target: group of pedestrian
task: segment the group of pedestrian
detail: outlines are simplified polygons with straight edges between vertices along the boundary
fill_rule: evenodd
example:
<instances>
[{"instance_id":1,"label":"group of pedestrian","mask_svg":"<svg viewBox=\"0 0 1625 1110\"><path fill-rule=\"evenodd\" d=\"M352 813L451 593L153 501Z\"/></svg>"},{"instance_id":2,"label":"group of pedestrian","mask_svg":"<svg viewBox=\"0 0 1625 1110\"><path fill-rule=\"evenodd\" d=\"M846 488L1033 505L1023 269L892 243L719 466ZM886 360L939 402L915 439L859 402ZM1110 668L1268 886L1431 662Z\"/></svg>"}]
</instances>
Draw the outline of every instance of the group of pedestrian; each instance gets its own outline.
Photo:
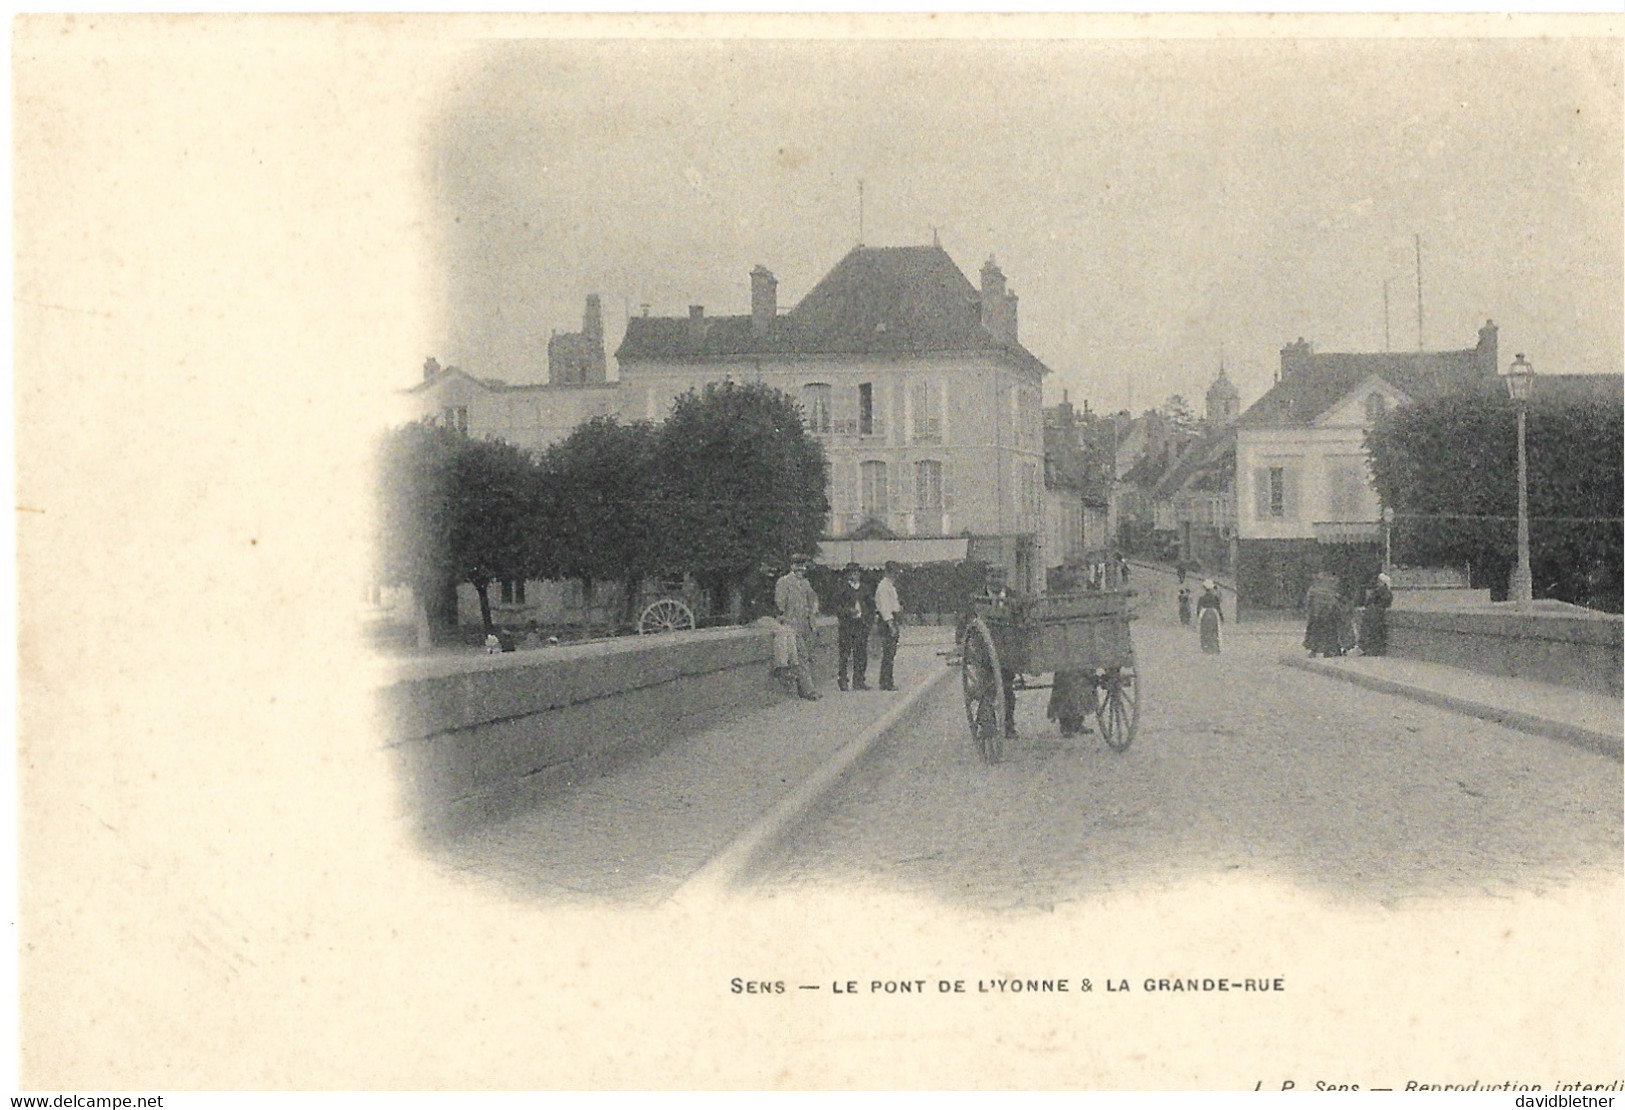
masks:
<instances>
[{"instance_id":1,"label":"group of pedestrian","mask_svg":"<svg viewBox=\"0 0 1625 1110\"><path fill-rule=\"evenodd\" d=\"M878 633L881 650L878 689L895 692L894 665L900 634L901 607L895 580L898 563L887 562L883 575L871 592L866 586L860 564L849 563L835 592L834 609L838 627L838 686L841 691L871 689L867 681L870 637ZM781 620L795 632L796 648L793 666L799 696L807 701L820 698L810 666L816 644L814 622L820 610L818 597L807 577L811 559L799 554L792 557L791 570L775 582L774 599Z\"/></svg>"},{"instance_id":2,"label":"group of pedestrian","mask_svg":"<svg viewBox=\"0 0 1625 1110\"><path fill-rule=\"evenodd\" d=\"M1341 657L1357 646L1364 655L1384 655L1387 649L1388 611L1394 601L1388 573L1378 574L1359 608L1341 591L1339 577L1329 572L1320 572L1315 577L1305 597L1306 627L1304 646L1312 656ZM1197 624L1201 649L1204 653L1217 654L1221 651L1222 601L1212 578L1202 581L1203 593L1195 600L1194 617ZM1177 597L1177 611L1180 625L1190 627L1193 617L1191 589L1181 584Z\"/></svg>"},{"instance_id":3,"label":"group of pedestrian","mask_svg":"<svg viewBox=\"0 0 1625 1110\"><path fill-rule=\"evenodd\" d=\"M1222 601L1215 581L1209 577L1202 582L1203 593L1194 600L1194 617L1198 630L1200 648L1204 653L1217 654L1221 651L1221 631L1223 622ZM1179 586L1177 594L1177 611L1180 625L1190 627L1193 620L1193 602L1191 589L1185 584L1188 572L1195 567L1183 559L1176 564L1176 573Z\"/></svg>"},{"instance_id":4,"label":"group of pedestrian","mask_svg":"<svg viewBox=\"0 0 1625 1110\"><path fill-rule=\"evenodd\" d=\"M1390 576L1380 572L1366 594L1363 607L1357 607L1353 598L1344 592L1338 575L1323 571L1316 575L1305 597L1306 629L1303 645L1312 657L1343 657L1357 646L1363 655L1377 656L1386 654L1387 643L1388 612L1393 600Z\"/></svg>"}]
</instances>

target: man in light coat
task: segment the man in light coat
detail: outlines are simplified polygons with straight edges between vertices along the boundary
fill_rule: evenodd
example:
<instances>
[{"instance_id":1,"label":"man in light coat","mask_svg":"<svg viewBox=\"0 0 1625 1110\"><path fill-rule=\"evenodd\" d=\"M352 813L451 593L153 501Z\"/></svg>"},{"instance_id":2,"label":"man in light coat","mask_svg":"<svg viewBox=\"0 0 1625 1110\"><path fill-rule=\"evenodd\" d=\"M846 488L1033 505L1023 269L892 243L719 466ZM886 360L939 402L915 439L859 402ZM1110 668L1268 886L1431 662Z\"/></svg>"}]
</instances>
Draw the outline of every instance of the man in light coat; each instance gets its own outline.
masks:
<instances>
[{"instance_id":1,"label":"man in light coat","mask_svg":"<svg viewBox=\"0 0 1625 1110\"><path fill-rule=\"evenodd\" d=\"M777 607L782 621L795 631L797 649L794 669L799 697L808 700L818 700L811 669L815 642L814 619L818 612L818 599L806 577L810 559L805 555L794 555L791 562L791 570L777 581L774 594Z\"/></svg>"}]
</instances>

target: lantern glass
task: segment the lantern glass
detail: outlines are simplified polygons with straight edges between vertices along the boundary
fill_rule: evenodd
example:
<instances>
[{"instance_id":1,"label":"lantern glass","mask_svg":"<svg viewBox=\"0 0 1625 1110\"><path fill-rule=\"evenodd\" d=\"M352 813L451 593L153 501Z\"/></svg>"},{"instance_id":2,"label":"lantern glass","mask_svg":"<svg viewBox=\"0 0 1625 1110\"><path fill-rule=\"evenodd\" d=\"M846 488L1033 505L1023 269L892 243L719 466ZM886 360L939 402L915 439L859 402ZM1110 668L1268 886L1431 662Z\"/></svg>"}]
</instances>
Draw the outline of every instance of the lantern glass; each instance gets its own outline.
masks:
<instances>
[{"instance_id":1,"label":"lantern glass","mask_svg":"<svg viewBox=\"0 0 1625 1110\"><path fill-rule=\"evenodd\" d=\"M1508 392L1512 400L1520 403L1527 402L1532 395L1534 372L1532 365L1526 361L1522 354L1518 354L1505 376Z\"/></svg>"}]
</instances>

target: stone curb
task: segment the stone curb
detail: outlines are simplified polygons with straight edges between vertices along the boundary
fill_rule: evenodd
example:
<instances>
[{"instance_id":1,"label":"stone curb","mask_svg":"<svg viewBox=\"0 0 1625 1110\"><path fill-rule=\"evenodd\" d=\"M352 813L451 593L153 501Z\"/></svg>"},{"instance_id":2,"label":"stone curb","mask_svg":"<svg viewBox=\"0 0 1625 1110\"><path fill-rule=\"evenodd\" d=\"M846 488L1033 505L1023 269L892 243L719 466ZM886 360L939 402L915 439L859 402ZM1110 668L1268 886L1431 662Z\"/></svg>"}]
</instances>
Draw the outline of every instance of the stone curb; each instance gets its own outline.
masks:
<instances>
[{"instance_id":1,"label":"stone curb","mask_svg":"<svg viewBox=\"0 0 1625 1110\"><path fill-rule=\"evenodd\" d=\"M1622 735L1605 733L1569 723L1505 708L1387 679L1343 669L1325 661L1288 656L1279 660L1281 664L1301 670L1338 679L1380 692L1403 697L1502 725L1523 732L1563 741L1622 761Z\"/></svg>"},{"instance_id":2,"label":"stone curb","mask_svg":"<svg viewBox=\"0 0 1625 1110\"><path fill-rule=\"evenodd\" d=\"M844 746L763 816L757 819L692 876L673 894L673 901L680 902L716 898L743 888L745 879L782 837L807 815L823 796L838 786L857 763L908 716L921 701L959 671L944 665L936 674L909 691L864 732Z\"/></svg>"}]
</instances>

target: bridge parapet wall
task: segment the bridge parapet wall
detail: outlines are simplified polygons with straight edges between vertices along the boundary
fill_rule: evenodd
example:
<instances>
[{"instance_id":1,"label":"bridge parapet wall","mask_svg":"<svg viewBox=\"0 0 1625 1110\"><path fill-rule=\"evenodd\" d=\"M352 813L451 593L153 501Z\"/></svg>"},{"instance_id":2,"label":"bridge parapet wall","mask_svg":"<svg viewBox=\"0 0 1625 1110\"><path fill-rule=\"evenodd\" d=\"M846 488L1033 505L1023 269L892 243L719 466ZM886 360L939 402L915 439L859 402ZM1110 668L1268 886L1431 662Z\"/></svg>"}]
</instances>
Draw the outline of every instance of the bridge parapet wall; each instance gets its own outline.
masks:
<instances>
[{"instance_id":1,"label":"bridge parapet wall","mask_svg":"<svg viewBox=\"0 0 1625 1110\"><path fill-rule=\"evenodd\" d=\"M763 628L730 628L615 640L501 654L427 659L400 664L376 691L381 730L396 767L403 809L421 834L433 840L524 811L548 795L603 773L617 763L788 695L773 674L773 633ZM821 623L813 672L823 680L835 671L836 637L833 620Z\"/></svg>"},{"instance_id":2,"label":"bridge parapet wall","mask_svg":"<svg viewBox=\"0 0 1625 1110\"><path fill-rule=\"evenodd\" d=\"M1537 602L1522 612L1505 603L1469 608L1389 610L1389 653L1489 674L1554 683L1618 697L1622 694L1622 622L1620 615L1598 613L1557 602Z\"/></svg>"}]
</instances>

